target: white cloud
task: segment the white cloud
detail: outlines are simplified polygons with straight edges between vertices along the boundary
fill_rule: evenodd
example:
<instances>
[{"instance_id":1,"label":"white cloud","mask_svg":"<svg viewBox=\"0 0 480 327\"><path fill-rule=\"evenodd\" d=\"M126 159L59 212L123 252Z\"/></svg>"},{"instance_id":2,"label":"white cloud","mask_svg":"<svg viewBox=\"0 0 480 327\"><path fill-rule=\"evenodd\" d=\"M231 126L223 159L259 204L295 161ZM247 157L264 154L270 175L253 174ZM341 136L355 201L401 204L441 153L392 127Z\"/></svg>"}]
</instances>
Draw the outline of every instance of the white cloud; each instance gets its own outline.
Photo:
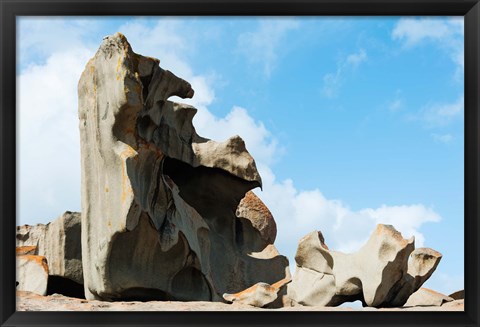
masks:
<instances>
[{"instance_id":1,"label":"white cloud","mask_svg":"<svg viewBox=\"0 0 480 327\"><path fill-rule=\"evenodd\" d=\"M295 267L294 256L299 239L313 230L320 230L324 235L327 245L332 249L348 253L357 251L367 240L377 224L390 224L400 231L405 238L415 236L417 246L423 246L425 242L425 237L420 230L423 224L430 222L437 222L442 219L434 210L421 204L390 206L383 205L376 209L368 208L356 211L350 209L348 205L338 200L326 198L319 189L301 191L296 189L292 181L288 180L277 182L273 173L260 164L264 185L264 192L256 191L257 195L263 200L272 212L277 222L278 231L276 244L280 251L289 257L291 267Z\"/></svg>"},{"instance_id":2,"label":"white cloud","mask_svg":"<svg viewBox=\"0 0 480 327\"><path fill-rule=\"evenodd\" d=\"M269 77L277 64L278 56L281 51L282 42L288 32L299 27L299 22L288 18L271 20L269 19L261 20L258 28L256 31L240 34L237 40L237 48L239 52L245 56L247 60L253 63L262 65L265 76Z\"/></svg>"},{"instance_id":3,"label":"white cloud","mask_svg":"<svg viewBox=\"0 0 480 327\"><path fill-rule=\"evenodd\" d=\"M17 139L19 170L17 178L18 185L19 217L20 222L25 223L47 222L66 210L80 210L80 150L77 111L77 84L81 73L92 52L84 48L77 48L62 52L58 52L49 57L44 65L32 65L23 72L18 78L17 108L18 126L19 130Z\"/></svg>"},{"instance_id":4,"label":"white cloud","mask_svg":"<svg viewBox=\"0 0 480 327\"><path fill-rule=\"evenodd\" d=\"M451 59L457 66L457 70L454 76L458 79L463 76L464 62L464 17L455 17L447 19L429 18L401 18L392 32L392 39L402 41L405 48L411 48L420 45L427 41L433 42L449 55Z\"/></svg>"},{"instance_id":5,"label":"white cloud","mask_svg":"<svg viewBox=\"0 0 480 327\"><path fill-rule=\"evenodd\" d=\"M363 49L359 49L359 51L355 53L349 55L342 61L338 63L336 72L324 75L323 79L324 85L323 83L322 93L327 97L332 98L338 96L339 91L346 77L346 75L350 70L355 69L363 62L367 60L367 52Z\"/></svg>"}]
</instances>

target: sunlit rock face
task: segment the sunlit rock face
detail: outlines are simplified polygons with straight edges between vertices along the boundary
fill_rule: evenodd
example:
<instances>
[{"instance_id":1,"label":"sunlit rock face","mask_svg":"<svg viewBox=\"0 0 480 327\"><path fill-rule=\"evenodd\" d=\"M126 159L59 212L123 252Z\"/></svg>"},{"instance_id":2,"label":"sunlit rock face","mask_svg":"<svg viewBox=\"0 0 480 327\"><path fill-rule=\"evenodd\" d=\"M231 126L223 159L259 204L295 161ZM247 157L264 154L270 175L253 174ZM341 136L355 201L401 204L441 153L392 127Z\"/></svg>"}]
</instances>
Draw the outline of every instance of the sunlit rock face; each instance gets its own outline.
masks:
<instances>
[{"instance_id":1,"label":"sunlit rock face","mask_svg":"<svg viewBox=\"0 0 480 327\"><path fill-rule=\"evenodd\" d=\"M346 302L361 301L364 306L377 307L392 307L404 305L410 295L420 288L423 283L430 277L441 259L441 254L431 249L421 248L414 251L414 237L408 240L403 238L392 226L379 224L365 245L358 252L347 254L330 250L325 243L323 236L320 232L315 231L302 238L299 243L295 258L297 266L292 282L288 286L288 296L296 303L309 306L336 306Z\"/></svg>"},{"instance_id":2,"label":"sunlit rock face","mask_svg":"<svg viewBox=\"0 0 480 327\"><path fill-rule=\"evenodd\" d=\"M21 248L17 248L16 265L16 289L20 291L27 291L42 295L47 295L47 289L49 272L46 258L43 256L28 254L31 251L26 250L26 246Z\"/></svg>"},{"instance_id":3,"label":"sunlit rock face","mask_svg":"<svg viewBox=\"0 0 480 327\"><path fill-rule=\"evenodd\" d=\"M49 276L54 277L64 278L79 284L83 284L83 278L81 248L81 215L77 212L67 211L52 221L46 224L29 225L17 226L16 233L17 256L22 253L43 256L45 257L48 264L48 268Z\"/></svg>"},{"instance_id":4,"label":"sunlit rock face","mask_svg":"<svg viewBox=\"0 0 480 327\"><path fill-rule=\"evenodd\" d=\"M261 179L253 159L239 136L234 136L224 142L217 142L198 136L191 122L197 110L190 106L169 101L170 96L191 97L195 94L190 83L159 67L159 60L135 54L124 36L118 33L104 39L96 54L87 64L78 85L81 150L82 190L82 249L85 292L88 299L118 300L123 299L222 300L222 294L238 292L258 282L273 283L289 276L288 260L279 254L272 244L275 237L273 218L263 216L256 198L254 208L249 209L249 201L240 202L248 191L261 185Z\"/></svg>"}]
</instances>

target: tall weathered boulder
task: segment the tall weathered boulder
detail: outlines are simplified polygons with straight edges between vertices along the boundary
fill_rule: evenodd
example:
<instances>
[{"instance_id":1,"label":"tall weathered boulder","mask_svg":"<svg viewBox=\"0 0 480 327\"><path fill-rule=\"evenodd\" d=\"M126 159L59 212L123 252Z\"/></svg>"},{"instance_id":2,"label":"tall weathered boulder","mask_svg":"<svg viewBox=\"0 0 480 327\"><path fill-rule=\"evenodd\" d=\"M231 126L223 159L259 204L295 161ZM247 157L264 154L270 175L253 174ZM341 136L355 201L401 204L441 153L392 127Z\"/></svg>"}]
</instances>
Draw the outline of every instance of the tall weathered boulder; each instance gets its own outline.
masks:
<instances>
[{"instance_id":1,"label":"tall weathered boulder","mask_svg":"<svg viewBox=\"0 0 480 327\"><path fill-rule=\"evenodd\" d=\"M81 249L81 218L80 213L67 211L66 212L48 224L29 225L17 226L16 239L17 251L23 251L29 246L34 246L33 254L45 257L48 263L49 275L67 278L79 284L83 284L83 275Z\"/></svg>"},{"instance_id":2,"label":"tall weathered boulder","mask_svg":"<svg viewBox=\"0 0 480 327\"><path fill-rule=\"evenodd\" d=\"M160 299L221 301L223 293L240 291L258 282L272 283L289 276L288 260L274 249L271 228L265 233L262 226L273 226L271 222L258 225L248 214L236 216L237 209L246 192L262 184L253 159L239 136L234 136L224 142L215 142L199 136L193 127L192 120L197 110L190 106L169 101L169 97L174 95L184 98L192 97L194 92L189 83L159 67L159 60L135 54L124 36L118 33L104 39L96 54L88 63L78 85L81 146L82 190L82 250L86 296L90 299Z\"/></svg>"},{"instance_id":3,"label":"tall weathered boulder","mask_svg":"<svg viewBox=\"0 0 480 327\"><path fill-rule=\"evenodd\" d=\"M392 226L379 224L365 245L357 253L347 254L330 250L326 245L323 236L320 232L315 231L307 235L300 240L295 258L297 266L292 282L288 286L288 296L297 303L304 305L336 306L346 302L361 300L364 306L379 307L402 306L410 295L414 292L428 279L435 269L441 257L439 253L430 249L419 249L414 252L414 238L406 240Z\"/></svg>"}]
</instances>

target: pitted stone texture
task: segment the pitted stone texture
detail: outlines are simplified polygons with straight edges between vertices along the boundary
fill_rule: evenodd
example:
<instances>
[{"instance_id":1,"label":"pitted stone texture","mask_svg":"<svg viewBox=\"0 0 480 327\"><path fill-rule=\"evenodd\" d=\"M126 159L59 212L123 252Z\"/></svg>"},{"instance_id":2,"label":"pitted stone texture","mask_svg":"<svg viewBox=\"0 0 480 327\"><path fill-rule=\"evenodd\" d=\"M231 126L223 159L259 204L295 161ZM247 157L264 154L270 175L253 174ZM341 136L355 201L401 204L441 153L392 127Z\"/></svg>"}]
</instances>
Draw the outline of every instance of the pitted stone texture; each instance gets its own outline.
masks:
<instances>
[{"instance_id":1,"label":"pitted stone texture","mask_svg":"<svg viewBox=\"0 0 480 327\"><path fill-rule=\"evenodd\" d=\"M18 247L36 247L31 254L45 256L48 262L50 275L62 277L70 279L78 283L83 284L83 278L81 248L81 218L80 213L67 211L66 212L48 224L29 225L17 226L16 242Z\"/></svg>"},{"instance_id":2,"label":"pitted stone texture","mask_svg":"<svg viewBox=\"0 0 480 327\"><path fill-rule=\"evenodd\" d=\"M32 255L17 255L16 260L16 279L17 285L16 289L20 291L26 291L35 293L41 295L47 295L48 277L49 272L46 258L44 256Z\"/></svg>"},{"instance_id":3,"label":"pitted stone texture","mask_svg":"<svg viewBox=\"0 0 480 327\"><path fill-rule=\"evenodd\" d=\"M110 300L126 299L222 300L222 294L227 291L239 291L260 281L271 283L289 276L288 260L262 239L261 233L247 218L236 217L235 211L247 191L262 184L253 159L239 136L234 136L224 142L216 142L200 137L193 126L192 120L197 110L190 106L169 101L169 96L192 97L194 92L188 82L159 67L159 60L135 54L124 36L118 33L105 38L96 54L88 63L79 82L79 110L81 145L82 183L82 249L86 298Z\"/></svg>"},{"instance_id":4,"label":"pitted stone texture","mask_svg":"<svg viewBox=\"0 0 480 327\"><path fill-rule=\"evenodd\" d=\"M288 286L288 295L295 303L311 306L319 305L328 306L334 306L347 302L359 300L366 306L375 307L390 307L403 305L409 296L423 284L432 274L442 255L433 250L424 248L414 251L414 238L406 240L392 226L379 224L367 242L357 253L347 254L329 250L321 233L317 231L310 233L300 240L295 259L297 264L297 268L292 281ZM412 257L409 264L410 253Z\"/></svg>"},{"instance_id":5,"label":"pitted stone texture","mask_svg":"<svg viewBox=\"0 0 480 327\"><path fill-rule=\"evenodd\" d=\"M270 211L266 206L252 191L248 191L243 199L241 200L236 212L237 217L240 217L248 219L256 229L260 232L261 236L267 243L272 244L274 243L276 237L277 231L275 220Z\"/></svg>"}]
</instances>

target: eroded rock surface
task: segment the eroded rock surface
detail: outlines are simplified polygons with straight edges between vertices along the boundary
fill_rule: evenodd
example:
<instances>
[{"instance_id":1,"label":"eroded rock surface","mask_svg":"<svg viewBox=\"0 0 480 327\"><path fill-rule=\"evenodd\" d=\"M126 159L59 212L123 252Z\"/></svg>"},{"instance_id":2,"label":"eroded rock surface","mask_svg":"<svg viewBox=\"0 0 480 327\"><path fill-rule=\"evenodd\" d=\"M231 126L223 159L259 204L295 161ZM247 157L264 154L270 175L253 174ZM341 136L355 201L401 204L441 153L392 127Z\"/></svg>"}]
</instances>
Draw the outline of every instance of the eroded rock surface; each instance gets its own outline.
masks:
<instances>
[{"instance_id":1,"label":"eroded rock surface","mask_svg":"<svg viewBox=\"0 0 480 327\"><path fill-rule=\"evenodd\" d=\"M454 301L454 299L441 293L435 291L427 288L421 288L410 296L405 304L406 307L415 306L440 306L448 302Z\"/></svg>"},{"instance_id":2,"label":"eroded rock surface","mask_svg":"<svg viewBox=\"0 0 480 327\"><path fill-rule=\"evenodd\" d=\"M17 284L16 289L20 291L26 291L35 293L41 295L46 295L47 293L48 280L49 272L46 258L44 256L23 254L19 256L17 253L16 262L16 282Z\"/></svg>"},{"instance_id":3,"label":"eroded rock surface","mask_svg":"<svg viewBox=\"0 0 480 327\"><path fill-rule=\"evenodd\" d=\"M249 305L261 308L271 304L275 302L279 295L279 291L286 286L287 283L291 281L290 279L283 279L271 285L266 283L261 282L254 285L242 291L235 294L229 294L227 293L223 294L223 297L226 301L235 303L236 304L240 304ZM282 302L279 302L280 306L284 306Z\"/></svg>"},{"instance_id":4,"label":"eroded rock surface","mask_svg":"<svg viewBox=\"0 0 480 327\"><path fill-rule=\"evenodd\" d=\"M82 250L84 270L85 291L88 299L209 300L222 301L222 294L238 292L258 282L272 283L289 276L288 260L279 254L272 244L275 237L273 217L264 219L266 213L258 199L253 206L246 201L238 206L248 191L262 184L253 159L239 136L234 136L224 142L215 142L199 136L193 127L192 120L197 110L190 106L169 101L169 97L174 95L184 98L192 97L194 92L189 83L159 67L159 60L135 54L124 36L118 33L104 39L98 51L88 63L81 77L78 88L82 168Z\"/></svg>"},{"instance_id":5,"label":"eroded rock surface","mask_svg":"<svg viewBox=\"0 0 480 327\"><path fill-rule=\"evenodd\" d=\"M367 242L357 253L347 254L330 250L326 245L323 235L317 231L312 232L300 240L295 258L297 266L292 282L288 286L288 296L297 304L313 306L317 305L330 306L336 306L345 302L361 301L364 306L375 307L385 307L402 306L411 294L417 290L434 271L441 257L439 253L430 249L418 249L414 251L414 239L405 240L392 226L379 224Z\"/></svg>"},{"instance_id":6,"label":"eroded rock surface","mask_svg":"<svg viewBox=\"0 0 480 327\"><path fill-rule=\"evenodd\" d=\"M81 218L80 213L67 211L66 212L48 224L29 225L17 226L16 239L17 253L26 251L30 254L45 256L48 263L49 275L63 278L67 278L79 284L83 284L83 278L81 248Z\"/></svg>"}]
</instances>

